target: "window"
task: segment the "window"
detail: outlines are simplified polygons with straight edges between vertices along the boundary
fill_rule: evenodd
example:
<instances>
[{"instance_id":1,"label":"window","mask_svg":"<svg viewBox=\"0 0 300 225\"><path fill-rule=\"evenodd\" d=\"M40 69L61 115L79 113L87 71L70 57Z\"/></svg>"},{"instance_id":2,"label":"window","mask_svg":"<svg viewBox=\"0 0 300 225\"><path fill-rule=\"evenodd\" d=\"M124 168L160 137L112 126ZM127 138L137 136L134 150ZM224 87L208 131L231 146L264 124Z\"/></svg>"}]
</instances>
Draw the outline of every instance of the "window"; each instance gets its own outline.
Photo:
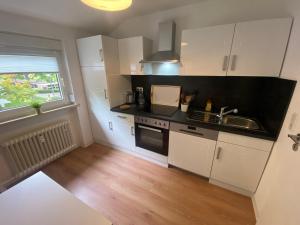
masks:
<instances>
[{"instance_id":1,"label":"window","mask_svg":"<svg viewBox=\"0 0 300 225\"><path fill-rule=\"evenodd\" d=\"M54 56L44 55L6 54L0 53L0 111L19 108L28 106L33 102L47 103L64 100L64 96L62 91L59 66L58 57Z\"/></svg>"}]
</instances>

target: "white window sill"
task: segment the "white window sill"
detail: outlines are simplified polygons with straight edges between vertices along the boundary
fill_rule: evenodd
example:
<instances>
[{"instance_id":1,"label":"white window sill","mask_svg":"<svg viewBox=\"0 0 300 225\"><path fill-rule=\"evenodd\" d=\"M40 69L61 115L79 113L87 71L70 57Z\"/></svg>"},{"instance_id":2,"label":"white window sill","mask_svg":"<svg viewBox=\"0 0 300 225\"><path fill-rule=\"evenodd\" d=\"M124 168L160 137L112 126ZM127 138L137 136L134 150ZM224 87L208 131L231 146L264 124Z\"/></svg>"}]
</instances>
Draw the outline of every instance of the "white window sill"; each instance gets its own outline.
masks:
<instances>
[{"instance_id":1,"label":"white window sill","mask_svg":"<svg viewBox=\"0 0 300 225\"><path fill-rule=\"evenodd\" d=\"M9 124L12 123L19 121L25 120L29 118L31 118L45 114L51 113L54 112L63 110L73 108L75 108L79 106L79 104L69 104L71 105L67 105L53 109L44 111L41 112L41 114L37 114L37 113L30 115L25 116L16 118L14 119L3 121L0 122L0 126L3 125Z\"/></svg>"}]
</instances>

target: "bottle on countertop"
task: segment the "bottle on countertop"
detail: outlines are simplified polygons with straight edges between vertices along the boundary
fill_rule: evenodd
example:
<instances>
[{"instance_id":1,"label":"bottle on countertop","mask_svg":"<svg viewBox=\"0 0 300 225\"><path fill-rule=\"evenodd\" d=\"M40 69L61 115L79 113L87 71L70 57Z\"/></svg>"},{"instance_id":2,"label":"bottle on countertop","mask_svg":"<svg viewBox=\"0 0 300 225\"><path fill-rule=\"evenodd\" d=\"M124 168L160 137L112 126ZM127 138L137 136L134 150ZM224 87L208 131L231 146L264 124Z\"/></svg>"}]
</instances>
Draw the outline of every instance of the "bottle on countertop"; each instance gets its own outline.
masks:
<instances>
[{"instance_id":1,"label":"bottle on countertop","mask_svg":"<svg viewBox=\"0 0 300 225\"><path fill-rule=\"evenodd\" d=\"M138 91L138 105L143 106L144 106L145 102L144 93L143 95L143 90L142 89Z\"/></svg>"},{"instance_id":2,"label":"bottle on countertop","mask_svg":"<svg viewBox=\"0 0 300 225\"><path fill-rule=\"evenodd\" d=\"M207 122L210 120L210 116L211 116L209 112L211 112L212 108L212 103L211 99L208 99L206 103L205 111L206 111L205 115L204 116L204 121Z\"/></svg>"},{"instance_id":3,"label":"bottle on countertop","mask_svg":"<svg viewBox=\"0 0 300 225\"><path fill-rule=\"evenodd\" d=\"M210 112L211 112L212 108L212 103L211 99L208 99L206 103L205 111Z\"/></svg>"}]
</instances>

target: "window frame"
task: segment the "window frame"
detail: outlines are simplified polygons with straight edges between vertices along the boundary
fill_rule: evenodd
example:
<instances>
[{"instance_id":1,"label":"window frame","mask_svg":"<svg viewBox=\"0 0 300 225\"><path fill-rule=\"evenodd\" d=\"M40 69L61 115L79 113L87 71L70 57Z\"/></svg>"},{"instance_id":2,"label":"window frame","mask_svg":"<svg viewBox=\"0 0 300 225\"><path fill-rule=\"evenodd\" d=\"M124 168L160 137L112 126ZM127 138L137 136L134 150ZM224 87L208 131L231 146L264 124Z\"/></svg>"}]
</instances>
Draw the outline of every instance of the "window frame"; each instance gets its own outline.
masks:
<instances>
[{"instance_id":1,"label":"window frame","mask_svg":"<svg viewBox=\"0 0 300 225\"><path fill-rule=\"evenodd\" d=\"M37 48L16 47L12 47L0 46L0 55L13 55L36 56L55 57L57 61L59 70L58 77L60 88L61 90L62 100L57 100L49 102L44 103L42 107L44 111L53 109L58 108L70 104L69 96L71 92L71 87L69 83L69 79L66 70L66 68L62 50L41 49ZM20 117L29 115L35 113L35 110L30 106L21 107L10 109L0 111L0 121L4 121Z\"/></svg>"}]
</instances>

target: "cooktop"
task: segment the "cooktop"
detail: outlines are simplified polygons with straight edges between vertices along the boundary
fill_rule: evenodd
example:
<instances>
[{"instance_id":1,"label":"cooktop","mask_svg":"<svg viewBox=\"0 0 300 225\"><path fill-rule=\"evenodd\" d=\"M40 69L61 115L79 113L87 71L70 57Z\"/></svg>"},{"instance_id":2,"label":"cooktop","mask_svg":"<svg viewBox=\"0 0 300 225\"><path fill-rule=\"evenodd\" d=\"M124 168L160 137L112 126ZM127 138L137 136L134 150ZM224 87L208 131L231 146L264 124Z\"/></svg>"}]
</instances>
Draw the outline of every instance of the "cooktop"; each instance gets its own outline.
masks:
<instances>
[{"instance_id":1,"label":"cooktop","mask_svg":"<svg viewBox=\"0 0 300 225\"><path fill-rule=\"evenodd\" d=\"M178 107L171 106L159 105L151 104L153 105L145 105L145 107L143 109L144 112L151 113L157 115L166 116L171 117L178 109Z\"/></svg>"}]
</instances>

